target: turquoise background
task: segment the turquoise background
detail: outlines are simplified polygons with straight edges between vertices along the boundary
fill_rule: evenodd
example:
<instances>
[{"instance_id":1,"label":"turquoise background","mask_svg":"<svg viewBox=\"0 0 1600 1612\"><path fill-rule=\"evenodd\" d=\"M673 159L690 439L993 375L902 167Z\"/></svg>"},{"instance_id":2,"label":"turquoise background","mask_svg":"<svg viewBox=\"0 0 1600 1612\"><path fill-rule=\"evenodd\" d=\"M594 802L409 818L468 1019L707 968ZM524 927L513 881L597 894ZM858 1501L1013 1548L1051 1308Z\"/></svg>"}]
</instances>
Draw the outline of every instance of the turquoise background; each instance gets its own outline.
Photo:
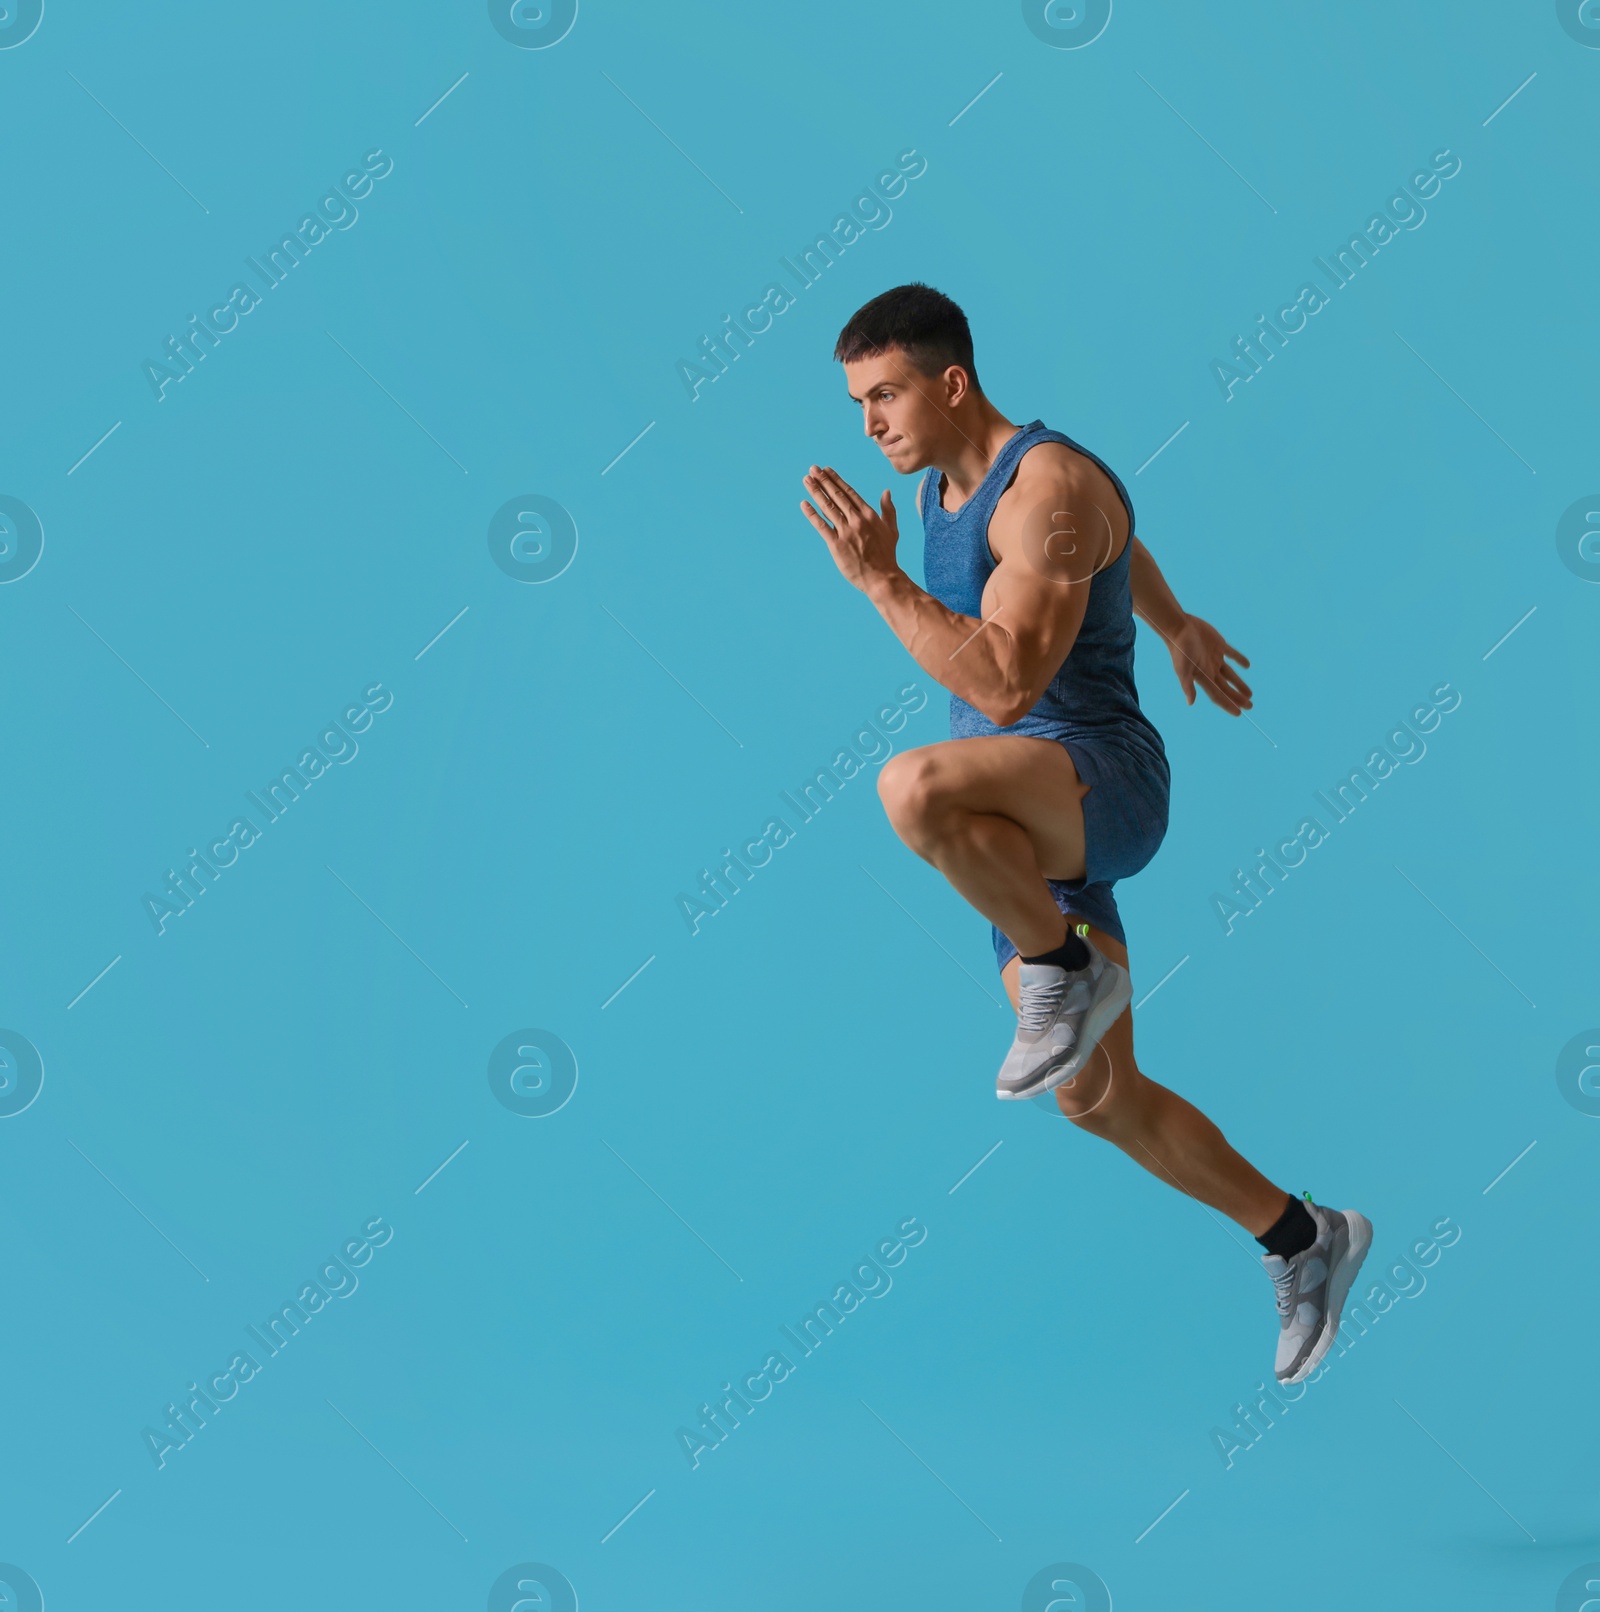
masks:
<instances>
[{"instance_id":1,"label":"turquoise background","mask_svg":"<svg viewBox=\"0 0 1600 1612\"><path fill-rule=\"evenodd\" d=\"M43 524L39 562L0 591L0 684L7 755L0 1022L43 1057L43 1090L0 1124L0 1580L13 1605L157 1607L545 1606L660 1609L1260 1607L1546 1607L1600 1548L1593 1393L1594 1077L1555 1078L1560 1050L1597 1023L1593 696L1600 589L1594 409L1600 16L1573 6L1117 8L1100 34L1059 4L1031 32L1024 7L584 5L557 44L527 4L497 32L483 5L72 8L0 15L5 254L0 488ZM913 492L865 441L830 348L860 302L920 277L968 310L985 387L1003 410L1077 435L1129 479L1145 539L1183 600L1251 656L1252 722L1184 704L1161 643L1141 628L1140 690L1173 760L1173 827L1152 867L1124 887L1142 1067L1199 1103L1277 1181L1373 1219L1375 1276L1448 1215L1462 1235L1326 1377L1226 1466L1215 1435L1269 1375L1277 1320L1249 1239L1038 1107L993 1102L1009 1025L984 923L895 839L862 775L692 937L675 900L909 683L929 694L895 748L944 736L943 696L836 570L797 508L805 466L829 461L871 496L893 483L908 567L921 574ZM1298 872L1225 935L1211 899L1444 681L1462 704ZM376 682L394 702L233 868L158 936L142 899ZM1225 400L1210 365L1443 149L1462 169L1261 373ZM358 1277L159 1470L141 1433L378 1216L394 1231ZM675 368L904 151L928 164L871 229L692 402ZM912 1216L927 1236L781 1387L692 1469L674 1434ZM337 229L159 402L140 369L374 149L394 164ZM558 577L528 586L490 556L491 517L530 494L570 513L578 548ZM541 1118L496 1101L489 1055L529 1028L576 1060L570 1100Z\"/></svg>"}]
</instances>

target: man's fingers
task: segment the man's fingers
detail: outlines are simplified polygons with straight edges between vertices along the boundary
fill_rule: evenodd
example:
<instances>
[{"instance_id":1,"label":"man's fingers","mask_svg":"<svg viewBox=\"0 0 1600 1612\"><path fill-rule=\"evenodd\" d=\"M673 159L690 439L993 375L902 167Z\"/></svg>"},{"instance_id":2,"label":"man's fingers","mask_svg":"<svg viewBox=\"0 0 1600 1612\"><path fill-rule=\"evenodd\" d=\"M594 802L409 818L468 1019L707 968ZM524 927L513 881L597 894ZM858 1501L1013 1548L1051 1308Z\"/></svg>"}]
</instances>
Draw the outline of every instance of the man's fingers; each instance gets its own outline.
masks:
<instances>
[{"instance_id":1,"label":"man's fingers","mask_svg":"<svg viewBox=\"0 0 1600 1612\"><path fill-rule=\"evenodd\" d=\"M1224 640L1223 645L1225 653L1245 667L1249 667L1251 663L1247 657Z\"/></svg>"},{"instance_id":2,"label":"man's fingers","mask_svg":"<svg viewBox=\"0 0 1600 1612\"><path fill-rule=\"evenodd\" d=\"M817 473L809 473L802 478L804 485L819 509L825 510L831 514L836 513L837 507L830 494L830 490Z\"/></svg>"},{"instance_id":3,"label":"man's fingers","mask_svg":"<svg viewBox=\"0 0 1600 1612\"><path fill-rule=\"evenodd\" d=\"M803 482L819 507L837 522L843 518L846 512L834 491L819 474L813 473L803 478Z\"/></svg>"},{"instance_id":4,"label":"man's fingers","mask_svg":"<svg viewBox=\"0 0 1600 1612\"><path fill-rule=\"evenodd\" d=\"M817 531L827 539L831 539L835 534L833 527L826 523L816 509L806 500L802 500L800 504L801 511Z\"/></svg>"},{"instance_id":5,"label":"man's fingers","mask_svg":"<svg viewBox=\"0 0 1600 1612\"><path fill-rule=\"evenodd\" d=\"M820 505L837 506L838 500L822 467L812 466L802 479L804 484Z\"/></svg>"},{"instance_id":6,"label":"man's fingers","mask_svg":"<svg viewBox=\"0 0 1600 1612\"><path fill-rule=\"evenodd\" d=\"M822 473L837 500L850 509L869 514L875 513L869 503L837 472L830 467L823 467Z\"/></svg>"},{"instance_id":7,"label":"man's fingers","mask_svg":"<svg viewBox=\"0 0 1600 1612\"><path fill-rule=\"evenodd\" d=\"M1241 708L1228 690L1210 679L1205 679L1205 686L1208 694L1217 705L1231 715L1239 715Z\"/></svg>"},{"instance_id":8,"label":"man's fingers","mask_svg":"<svg viewBox=\"0 0 1600 1612\"><path fill-rule=\"evenodd\" d=\"M1252 692L1249 686L1229 667L1223 666L1223 676L1225 683L1231 694L1243 704L1250 704L1252 697Z\"/></svg>"},{"instance_id":9,"label":"man's fingers","mask_svg":"<svg viewBox=\"0 0 1600 1612\"><path fill-rule=\"evenodd\" d=\"M1220 660L1208 666L1196 668L1197 681L1213 702L1230 714L1239 715L1239 703L1230 684L1231 670Z\"/></svg>"},{"instance_id":10,"label":"man's fingers","mask_svg":"<svg viewBox=\"0 0 1600 1612\"><path fill-rule=\"evenodd\" d=\"M1232 691L1236 691L1243 686L1231 667L1224 662L1220 662L1215 670L1214 675L1218 683Z\"/></svg>"},{"instance_id":11,"label":"man's fingers","mask_svg":"<svg viewBox=\"0 0 1600 1612\"><path fill-rule=\"evenodd\" d=\"M863 513L870 516L876 513L868 502L841 476L829 467L824 467L822 473L836 501L844 508L856 513Z\"/></svg>"}]
</instances>

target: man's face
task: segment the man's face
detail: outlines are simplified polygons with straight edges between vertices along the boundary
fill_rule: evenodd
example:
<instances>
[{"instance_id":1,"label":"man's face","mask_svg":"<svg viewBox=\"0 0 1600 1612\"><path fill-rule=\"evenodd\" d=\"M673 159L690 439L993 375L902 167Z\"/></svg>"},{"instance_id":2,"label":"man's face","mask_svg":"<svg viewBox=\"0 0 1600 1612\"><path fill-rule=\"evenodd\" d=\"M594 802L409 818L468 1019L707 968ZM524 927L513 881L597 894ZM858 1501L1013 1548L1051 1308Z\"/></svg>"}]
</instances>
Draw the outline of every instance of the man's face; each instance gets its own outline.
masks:
<instances>
[{"instance_id":1,"label":"man's face","mask_svg":"<svg viewBox=\"0 0 1600 1612\"><path fill-rule=\"evenodd\" d=\"M948 374L930 376L916 369L902 349L892 348L884 353L844 364L849 394L862 408L865 433L874 440L899 474L913 473L932 465L938 444L949 429L945 395L948 389Z\"/></svg>"}]
</instances>

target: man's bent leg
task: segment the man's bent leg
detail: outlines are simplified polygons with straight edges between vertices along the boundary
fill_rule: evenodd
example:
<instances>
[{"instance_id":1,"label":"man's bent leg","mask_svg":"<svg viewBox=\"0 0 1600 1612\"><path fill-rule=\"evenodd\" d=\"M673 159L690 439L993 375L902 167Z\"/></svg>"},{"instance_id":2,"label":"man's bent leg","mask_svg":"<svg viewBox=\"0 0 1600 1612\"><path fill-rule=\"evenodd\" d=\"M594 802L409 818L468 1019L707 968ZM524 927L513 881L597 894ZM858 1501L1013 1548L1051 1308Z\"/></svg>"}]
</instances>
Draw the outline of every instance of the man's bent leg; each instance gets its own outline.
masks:
<instances>
[{"instance_id":1,"label":"man's bent leg","mask_svg":"<svg viewBox=\"0 0 1600 1612\"><path fill-rule=\"evenodd\" d=\"M901 753L886 764L879 776L879 791L891 822L903 841L944 875L954 888L1028 956L1047 952L1061 943L1066 925L1045 880L1083 878L1085 871L1085 836L1081 802L1086 791L1065 748L1050 740L1001 735L948 741Z\"/></svg>"},{"instance_id":2,"label":"man's bent leg","mask_svg":"<svg viewBox=\"0 0 1600 1612\"><path fill-rule=\"evenodd\" d=\"M1267 1179L1230 1146L1216 1125L1184 1098L1142 1075L1134 1061L1132 1011L1122 1014L1102 1038L1087 1067L1055 1093L1059 1108L1081 1128L1114 1143L1151 1173L1234 1220L1256 1238L1264 1234L1283 1214L1290 1195ZM1090 938L1105 955L1127 968L1127 950L1106 933L1091 928ZM1001 974L1014 1006L1017 1002L1019 962L1014 957Z\"/></svg>"},{"instance_id":3,"label":"man's bent leg","mask_svg":"<svg viewBox=\"0 0 1600 1612\"><path fill-rule=\"evenodd\" d=\"M902 839L935 867L1015 945L1022 959L1017 1032L996 1079L996 1098L1017 1101L1070 1080L1086 1066L1100 1037L1132 999L1126 971L1070 932L1046 880L1083 878L1086 864L1083 799L1087 792L1066 749L1052 740L996 735L954 740L903 753L885 766L878 783L886 810Z\"/></svg>"}]
</instances>

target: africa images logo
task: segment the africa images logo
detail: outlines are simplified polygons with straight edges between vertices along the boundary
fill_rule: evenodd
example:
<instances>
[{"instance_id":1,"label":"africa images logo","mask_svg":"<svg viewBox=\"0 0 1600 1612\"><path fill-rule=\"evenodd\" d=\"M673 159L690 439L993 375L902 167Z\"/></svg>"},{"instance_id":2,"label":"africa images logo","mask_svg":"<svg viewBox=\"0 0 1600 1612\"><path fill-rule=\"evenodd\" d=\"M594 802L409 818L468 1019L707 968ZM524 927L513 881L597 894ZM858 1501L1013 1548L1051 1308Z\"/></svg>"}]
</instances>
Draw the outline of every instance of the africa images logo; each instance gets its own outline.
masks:
<instances>
[{"instance_id":1,"label":"africa images logo","mask_svg":"<svg viewBox=\"0 0 1600 1612\"><path fill-rule=\"evenodd\" d=\"M28 1038L13 1030L0 1028L0 1119L14 1117L30 1107L42 1088L44 1076L43 1064L38 1050Z\"/></svg>"},{"instance_id":2,"label":"africa images logo","mask_svg":"<svg viewBox=\"0 0 1600 1612\"><path fill-rule=\"evenodd\" d=\"M29 574L37 563L43 551L43 530L39 518L27 504L9 495L0 494L0 585L16 582Z\"/></svg>"},{"instance_id":3,"label":"africa images logo","mask_svg":"<svg viewBox=\"0 0 1600 1612\"><path fill-rule=\"evenodd\" d=\"M548 48L561 42L575 25L579 0L488 0L488 13L491 24L503 39L519 48L533 50Z\"/></svg>"},{"instance_id":4,"label":"africa images logo","mask_svg":"<svg viewBox=\"0 0 1600 1612\"><path fill-rule=\"evenodd\" d=\"M1026 25L1037 39L1055 49L1068 50L1080 49L1095 42L1109 24L1112 12L1112 0L1022 0L1022 13Z\"/></svg>"},{"instance_id":5,"label":"africa images logo","mask_svg":"<svg viewBox=\"0 0 1600 1612\"><path fill-rule=\"evenodd\" d=\"M1595 0L1556 0L1556 13L1562 29L1576 42L1588 48L1600 49L1600 4Z\"/></svg>"},{"instance_id":6,"label":"africa images logo","mask_svg":"<svg viewBox=\"0 0 1600 1612\"><path fill-rule=\"evenodd\" d=\"M839 212L831 226L793 252L795 262L781 255L778 260L793 285L808 291L820 281L825 271L870 231L883 230L893 219L892 201L906 194L908 183L927 173L928 161L912 147L898 154L895 167L882 169L873 180L863 185L846 210ZM774 277L766 286L760 299L745 306L739 315L723 314L720 331L702 336L695 358L677 361L674 368L690 400L698 400L700 387L719 380L758 337L773 327L774 318L798 303L799 295L783 278Z\"/></svg>"},{"instance_id":7,"label":"africa images logo","mask_svg":"<svg viewBox=\"0 0 1600 1612\"><path fill-rule=\"evenodd\" d=\"M329 185L318 202L316 211L306 213L297 226L261 251L265 266L249 256L243 259L266 290L276 290L318 245L353 226L360 217L356 202L372 192L374 183L393 171L394 163L379 147L365 153L361 167L347 172L341 180ZM141 370L156 400L163 401L166 388L187 378L227 334L238 328L241 320L264 301L264 293L243 279L234 284L225 300L211 306L205 314L189 314L186 329L167 339L160 358L142 361Z\"/></svg>"},{"instance_id":8,"label":"africa images logo","mask_svg":"<svg viewBox=\"0 0 1600 1612\"><path fill-rule=\"evenodd\" d=\"M1057 1562L1043 1568L1029 1580L1022 1597L1022 1612L1112 1612L1112 1599L1108 1586L1094 1570L1078 1562Z\"/></svg>"},{"instance_id":9,"label":"africa images logo","mask_svg":"<svg viewBox=\"0 0 1600 1612\"><path fill-rule=\"evenodd\" d=\"M11 1563L0 1562L0 1587L6 1594L0 1605L7 1612L43 1612L43 1597L37 1582L21 1567Z\"/></svg>"},{"instance_id":10,"label":"africa images logo","mask_svg":"<svg viewBox=\"0 0 1600 1612\"><path fill-rule=\"evenodd\" d=\"M1556 548L1563 565L1574 575L1587 582L1600 584L1600 492L1576 500L1563 512L1556 527ZM0 515L5 511L5 501L0 501Z\"/></svg>"},{"instance_id":11,"label":"africa images logo","mask_svg":"<svg viewBox=\"0 0 1600 1612\"><path fill-rule=\"evenodd\" d=\"M205 854L191 846L182 872L170 867L161 893L144 893L141 905L158 937L164 935L166 924L189 911L227 869L237 864L241 851L251 849L264 835L264 825L276 824L316 781L331 774L334 767L347 765L360 752L357 736L371 729L375 715L387 711L393 705L393 694L377 682L367 687L360 702L345 707L340 717L326 725L293 765L284 768L257 793L244 791L262 822L260 826L250 817L236 817L225 833L208 842Z\"/></svg>"},{"instance_id":12,"label":"africa images logo","mask_svg":"<svg viewBox=\"0 0 1600 1612\"><path fill-rule=\"evenodd\" d=\"M579 1076L576 1058L568 1044L553 1032L538 1028L525 1028L511 1032L496 1045L489 1057L487 1075L490 1088L497 1100L510 1111L524 1118L546 1118L563 1108L575 1090Z\"/></svg>"},{"instance_id":13,"label":"africa images logo","mask_svg":"<svg viewBox=\"0 0 1600 1612\"><path fill-rule=\"evenodd\" d=\"M1423 202L1439 194L1442 183L1461 172L1461 159L1446 148L1433 153L1427 169L1414 172L1351 238L1328 250L1328 261L1316 256L1312 260L1328 284L1309 278L1298 288L1294 300L1279 307L1275 320L1264 313L1255 315L1255 329L1245 336L1236 336L1229 358L1212 360L1210 368L1225 400L1232 400L1234 386L1253 380L1294 335L1307 328L1308 320L1333 302L1329 286L1341 291L1386 247L1425 224L1428 214Z\"/></svg>"},{"instance_id":14,"label":"africa images logo","mask_svg":"<svg viewBox=\"0 0 1600 1612\"><path fill-rule=\"evenodd\" d=\"M0 4L0 50L11 49L26 43L39 27L43 12L43 0L10 0L9 4Z\"/></svg>"},{"instance_id":15,"label":"africa images logo","mask_svg":"<svg viewBox=\"0 0 1600 1612\"><path fill-rule=\"evenodd\" d=\"M847 1317L864 1309L866 1298L882 1299L894 1286L889 1270L906 1263L908 1250L919 1246L927 1239L927 1230L914 1215L898 1222L895 1236L879 1240L872 1253L852 1267L849 1279L837 1284L830 1299L819 1302L791 1327L781 1324L778 1328L802 1362L820 1349ZM693 1470L699 1468L701 1456L719 1447L751 1414L754 1408L772 1396L775 1387L789 1380L798 1370L798 1362L781 1351L769 1351L760 1368L741 1377L737 1389L731 1380L722 1382L721 1392L699 1406L696 1427L679 1426L674 1434L681 1452Z\"/></svg>"},{"instance_id":16,"label":"africa images logo","mask_svg":"<svg viewBox=\"0 0 1600 1612\"><path fill-rule=\"evenodd\" d=\"M540 1562L523 1562L510 1567L496 1579L490 1590L487 1603L487 1612L578 1612L578 1600L573 1586L563 1573L549 1564Z\"/></svg>"},{"instance_id":17,"label":"africa images logo","mask_svg":"<svg viewBox=\"0 0 1600 1612\"><path fill-rule=\"evenodd\" d=\"M361 1285L355 1270L372 1262L373 1251L390 1243L395 1231L378 1215L364 1222L361 1236L346 1240L339 1253L319 1266L314 1280L303 1283L295 1299L282 1305L260 1324L244 1327L264 1360L246 1350L234 1352L225 1369L209 1376L205 1389L191 1379L186 1391L165 1406L165 1419L160 1427L145 1426L140 1435L158 1471L165 1468L167 1456L186 1447L230 1401L306 1328L313 1317L332 1308L333 1298L348 1299Z\"/></svg>"},{"instance_id":18,"label":"africa images logo","mask_svg":"<svg viewBox=\"0 0 1600 1612\"><path fill-rule=\"evenodd\" d=\"M515 581L538 585L558 578L572 562L578 547L578 531L573 517L560 503L541 494L527 493L502 503L489 522L487 537L489 553L500 570Z\"/></svg>"},{"instance_id":19,"label":"africa images logo","mask_svg":"<svg viewBox=\"0 0 1600 1612\"><path fill-rule=\"evenodd\" d=\"M905 727L908 714L919 712L927 705L928 695L914 683L901 687L895 704L886 704L857 728L846 745L837 750L830 765L819 768L792 792L777 792L802 825L810 823L850 780L864 774L869 766L881 766L894 751L894 741L888 737ZM699 934L701 924L724 909L773 858L773 854L792 843L798 831L783 817L770 816L761 832L740 844L742 859L726 846L716 869L702 868L695 892L676 894L675 903L692 937Z\"/></svg>"},{"instance_id":20,"label":"africa images logo","mask_svg":"<svg viewBox=\"0 0 1600 1612\"><path fill-rule=\"evenodd\" d=\"M1600 1027L1581 1032L1569 1039L1558 1056L1555 1068L1556 1082L1563 1098L1577 1111L1590 1117L1600 1117ZM0 1088L0 1100L5 1095Z\"/></svg>"},{"instance_id":21,"label":"africa images logo","mask_svg":"<svg viewBox=\"0 0 1600 1612\"><path fill-rule=\"evenodd\" d=\"M1325 791L1312 791L1315 798L1336 825L1345 823L1385 781L1398 776L1401 766L1413 766L1428 753L1425 737L1438 731L1443 715L1453 712L1461 705L1461 695L1447 681L1433 688L1429 702L1414 705L1408 718L1398 722L1385 734L1383 744L1373 749L1364 763ZM1227 935L1231 935L1238 920L1249 917L1263 904L1263 893L1270 897L1290 877L1290 871L1304 865L1309 854L1327 842L1333 830L1319 818L1304 816L1294 834L1275 843L1275 856L1258 847L1255 866L1249 871L1236 867L1231 891L1210 896L1212 908Z\"/></svg>"}]
</instances>

